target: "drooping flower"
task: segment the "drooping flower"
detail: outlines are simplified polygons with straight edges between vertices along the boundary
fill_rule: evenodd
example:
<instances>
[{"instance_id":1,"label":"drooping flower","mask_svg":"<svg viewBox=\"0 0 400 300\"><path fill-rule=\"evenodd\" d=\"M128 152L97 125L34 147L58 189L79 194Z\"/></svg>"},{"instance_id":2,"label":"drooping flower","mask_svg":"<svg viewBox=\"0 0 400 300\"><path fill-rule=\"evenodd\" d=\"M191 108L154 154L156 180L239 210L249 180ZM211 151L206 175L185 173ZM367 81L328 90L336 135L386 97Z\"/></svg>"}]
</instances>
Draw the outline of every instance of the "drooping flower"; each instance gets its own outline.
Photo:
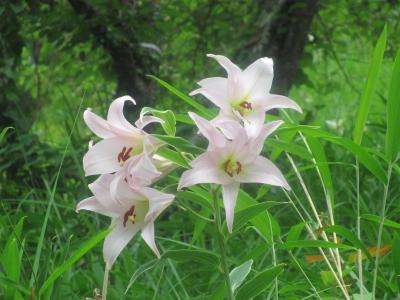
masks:
<instances>
[{"instance_id":1,"label":"drooping flower","mask_svg":"<svg viewBox=\"0 0 400 300\"><path fill-rule=\"evenodd\" d=\"M227 78L217 77L213 77L204 79L199 82L200 88L193 91L189 95L201 94L207 98L221 109L219 114L214 121L228 118L242 120L246 129L250 135L256 136L261 129L265 119L265 112L275 108L290 108L302 112L301 108L293 101L287 97L273 94L270 93L273 77L273 63L272 59L266 57L258 59L250 65L243 71L226 57L221 55L208 54L207 56L215 59L227 72Z\"/></svg>"},{"instance_id":2,"label":"drooping flower","mask_svg":"<svg viewBox=\"0 0 400 300\"><path fill-rule=\"evenodd\" d=\"M226 216L228 230L232 232L234 213L237 197L241 183L261 183L284 187L286 189L290 189L289 185L280 171L271 161L260 155L265 139L278 127L282 124L282 121L276 121L263 125L257 136L249 136L246 131L240 125L236 127L238 132L232 132L232 126L228 132L232 135L228 139L223 133L224 129L218 128L206 120L193 113L189 113L203 135L209 140L209 146L206 152L202 154L191 162L192 169L185 171L182 175L179 184L178 189L204 183L213 183L222 185L222 193Z\"/></svg>"},{"instance_id":3,"label":"drooping flower","mask_svg":"<svg viewBox=\"0 0 400 300\"><path fill-rule=\"evenodd\" d=\"M107 121L95 114L88 108L84 113L84 119L88 127L99 137L103 139L89 148L83 159L83 165L86 176L92 175L105 174L116 172L122 168L122 167L129 158L142 153L144 146L144 142L150 152L157 148L160 142L143 131L143 127L153 122L162 122L161 119L151 116L143 116L136 122L134 126L125 119L123 112L124 102L129 101L136 104L133 98L129 96L124 96L114 100L109 107ZM143 138L147 135L147 139Z\"/></svg>"},{"instance_id":4,"label":"drooping flower","mask_svg":"<svg viewBox=\"0 0 400 300\"><path fill-rule=\"evenodd\" d=\"M111 224L112 230L105 239L103 247L103 257L109 270L118 256L128 243L138 231L141 231L141 237L159 258L160 254L155 243L154 232L154 221L167 206L172 202L174 195L164 193L149 187L139 187L136 189L132 189L127 182L121 181L112 196L110 186L114 179L114 175L108 174L100 176L96 181L88 185L94 196L85 199L78 203L77 210L86 210L93 211L111 218Z\"/></svg>"}]
</instances>

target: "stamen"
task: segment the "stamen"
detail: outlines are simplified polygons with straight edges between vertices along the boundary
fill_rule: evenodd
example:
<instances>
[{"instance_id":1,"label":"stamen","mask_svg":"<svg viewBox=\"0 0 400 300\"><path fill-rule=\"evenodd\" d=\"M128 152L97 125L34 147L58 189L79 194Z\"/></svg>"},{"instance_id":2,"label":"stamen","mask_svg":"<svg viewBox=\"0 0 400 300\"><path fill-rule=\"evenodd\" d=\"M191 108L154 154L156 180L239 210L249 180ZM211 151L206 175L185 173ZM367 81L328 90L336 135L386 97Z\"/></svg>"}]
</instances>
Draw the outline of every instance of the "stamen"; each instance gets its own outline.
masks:
<instances>
[{"instance_id":1,"label":"stamen","mask_svg":"<svg viewBox=\"0 0 400 300\"><path fill-rule=\"evenodd\" d=\"M232 161L228 160L224 163L223 167L225 172L231 177L233 177L233 172L231 172L230 167L230 162Z\"/></svg>"},{"instance_id":2,"label":"stamen","mask_svg":"<svg viewBox=\"0 0 400 300\"><path fill-rule=\"evenodd\" d=\"M120 153L118 154L117 158L118 162L122 165L125 161L129 159L130 155L130 153L133 149L132 147L128 148L127 150L125 146L124 146Z\"/></svg>"},{"instance_id":3,"label":"stamen","mask_svg":"<svg viewBox=\"0 0 400 300\"><path fill-rule=\"evenodd\" d=\"M241 172L242 166L240 162L238 160L236 163L236 174L239 174Z\"/></svg>"},{"instance_id":4,"label":"stamen","mask_svg":"<svg viewBox=\"0 0 400 300\"><path fill-rule=\"evenodd\" d=\"M246 101L245 101L243 102L242 102L239 106L246 110L252 110L252 104Z\"/></svg>"},{"instance_id":5,"label":"stamen","mask_svg":"<svg viewBox=\"0 0 400 300\"><path fill-rule=\"evenodd\" d=\"M136 214L134 213L135 211L135 206L132 206L124 215L123 226L126 227L126 224L129 219L132 223L133 224L135 224L136 218Z\"/></svg>"}]
</instances>

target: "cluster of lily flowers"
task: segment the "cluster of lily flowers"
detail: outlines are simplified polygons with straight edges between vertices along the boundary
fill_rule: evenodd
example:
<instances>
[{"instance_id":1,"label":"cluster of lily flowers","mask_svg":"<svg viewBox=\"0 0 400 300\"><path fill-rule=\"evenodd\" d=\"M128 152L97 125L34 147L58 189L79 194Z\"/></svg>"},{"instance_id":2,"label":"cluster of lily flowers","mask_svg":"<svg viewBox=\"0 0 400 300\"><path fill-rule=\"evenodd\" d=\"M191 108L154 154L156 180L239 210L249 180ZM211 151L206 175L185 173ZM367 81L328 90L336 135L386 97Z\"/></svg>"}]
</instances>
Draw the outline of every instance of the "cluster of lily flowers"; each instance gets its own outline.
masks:
<instances>
[{"instance_id":1,"label":"cluster of lily flowers","mask_svg":"<svg viewBox=\"0 0 400 300\"><path fill-rule=\"evenodd\" d=\"M209 183L221 185L227 225L229 232L233 230L234 211L241 183L259 183L279 186L289 190L289 185L280 171L271 161L260 155L266 138L274 132L283 122L277 121L265 123L265 113L271 109L282 108L290 108L301 112L301 108L287 97L270 93L273 77L273 63L271 58L261 58L242 70L223 55L210 55L227 71L227 78L213 77L204 79L199 82L200 87L189 95L201 94L220 108L219 115L212 120L207 120L192 112L188 113L200 132L208 141L208 149L189 164L192 168L183 172L178 185L178 190L192 185ZM150 186L170 170L171 164L166 163L164 159L156 154L157 149L164 144L142 129L150 123L164 121L153 116L141 116L134 126L126 120L123 114L123 106L126 101L136 102L129 95L113 100L108 112L107 120L100 118L89 109L84 112L84 119L88 127L102 140L92 146L84 157L83 164L86 175L101 175L89 187L94 196L81 201L77 206L77 210L90 210L111 217L112 230L104 241L103 253L107 268L111 267L123 249L137 232L141 230L141 236L156 255L160 256L154 237L154 221L160 214L174 200L174 195L161 192Z\"/></svg>"}]
</instances>

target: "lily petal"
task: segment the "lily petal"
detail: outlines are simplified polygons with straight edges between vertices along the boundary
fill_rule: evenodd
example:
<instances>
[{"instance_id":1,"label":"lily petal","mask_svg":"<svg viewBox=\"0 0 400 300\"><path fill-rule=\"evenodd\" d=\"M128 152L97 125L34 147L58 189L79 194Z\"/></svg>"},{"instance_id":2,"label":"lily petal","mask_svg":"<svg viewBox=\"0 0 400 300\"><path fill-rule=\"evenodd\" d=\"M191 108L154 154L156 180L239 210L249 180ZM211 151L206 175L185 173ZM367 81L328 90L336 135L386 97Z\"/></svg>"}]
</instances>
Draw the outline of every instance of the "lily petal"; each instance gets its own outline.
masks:
<instances>
[{"instance_id":1,"label":"lily petal","mask_svg":"<svg viewBox=\"0 0 400 300\"><path fill-rule=\"evenodd\" d=\"M179 190L184 187L188 187L196 184L207 183L225 184L231 181L226 174L222 170L215 166L208 166L208 162L203 162L203 160L207 160L207 158L200 155L196 160L198 163L191 169L186 171L182 174L179 182L178 189Z\"/></svg>"},{"instance_id":2,"label":"lily petal","mask_svg":"<svg viewBox=\"0 0 400 300\"><path fill-rule=\"evenodd\" d=\"M92 146L85 155L83 159L83 166L86 176L92 175L112 173L118 171L121 167L118 157L124 147L127 149L133 147L132 142L126 139L117 137L106 139L101 141Z\"/></svg>"},{"instance_id":3,"label":"lily petal","mask_svg":"<svg viewBox=\"0 0 400 300\"><path fill-rule=\"evenodd\" d=\"M243 71L241 79L243 80L243 86L247 93L253 97L257 97L262 96L266 94L270 91L272 85L273 77L273 59L266 57L258 59L250 65Z\"/></svg>"},{"instance_id":4,"label":"lily petal","mask_svg":"<svg viewBox=\"0 0 400 300\"><path fill-rule=\"evenodd\" d=\"M234 211L236 204L238 192L239 192L240 184L236 182L231 182L233 183L223 185L222 188L223 201L226 215L226 219L228 230L231 234L232 233L234 217Z\"/></svg>"},{"instance_id":5,"label":"lily petal","mask_svg":"<svg viewBox=\"0 0 400 300\"><path fill-rule=\"evenodd\" d=\"M147 187L141 188L141 192L145 195L149 202L149 209L146 215L144 220L145 224L152 223L155 221L155 220L161 213L164 210L170 205L173 200L175 196L173 194L169 194L161 192L155 189Z\"/></svg>"},{"instance_id":6,"label":"lily petal","mask_svg":"<svg viewBox=\"0 0 400 300\"><path fill-rule=\"evenodd\" d=\"M289 98L284 96L272 94L271 94L261 99L262 100L264 109L266 111L273 109L280 108L288 108L293 109L301 113L302 113L302 110L300 106L295 102Z\"/></svg>"},{"instance_id":7,"label":"lily petal","mask_svg":"<svg viewBox=\"0 0 400 300\"><path fill-rule=\"evenodd\" d=\"M128 160L124 169L126 170L126 178L129 185L133 188L137 188L143 186L148 186L152 184L161 174L156 168L148 156L144 151L143 153L139 155Z\"/></svg>"},{"instance_id":8,"label":"lily petal","mask_svg":"<svg viewBox=\"0 0 400 300\"><path fill-rule=\"evenodd\" d=\"M93 113L90 109L86 109L83 115L85 123L93 133L94 133L98 136L104 139L106 138L110 138L115 137L115 135L111 130L109 125L107 121Z\"/></svg>"},{"instance_id":9,"label":"lily petal","mask_svg":"<svg viewBox=\"0 0 400 300\"><path fill-rule=\"evenodd\" d=\"M91 211L110 217L116 217L119 215L116 213L111 211L106 207L101 204L94 196L87 198L79 202L76 207L76 211L78 212L81 210L86 210Z\"/></svg>"},{"instance_id":10,"label":"lily petal","mask_svg":"<svg viewBox=\"0 0 400 300\"><path fill-rule=\"evenodd\" d=\"M243 167L241 173L237 175L235 179L240 182L245 183L263 183L278 186L284 187L286 190L290 190L290 187L280 170L269 160L259 155L253 162Z\"/></svg>"},{"instance_id":11,"label":"lily petal","mask_svg":"<svg viewBox=\"0 0 400 300\"><path fill-rule=\"evenodd\" d=\"M108 111L107 122L114 127L127 132L129 135L129 133L137 130L131 123L127 121L123 113L123 108L126 101L131 101L135 106L136 104L135 100L131 97L126 95L118 98L113 101L110 106Z\"/></svg>"},{"instance_id":12,"label":"lily petal","mask_svg":"<svg viewBox=\"0 0 400 300\"><path fill-rule=\"evenodd\" d=\"M195 90L188 94L192 96L200 93L212 102L217 106L224 110L229 109L228 92L228 82L226 78L217 77L207 78L197 83L202 87Z\"/></svg>"},{"instance_id":13,"label":"lily petal","mask_svg":"<svg viewBox=\"0 0 400 300\"><path fill-rule=\"evenodd\" d=\"M227 71L228 77L229 78L233 79L235 81L237 80L241 73L241 69L229 59L226 57L221 55L207 54L207 57L213 58L214 59Z\"/></svg>"},{"instance_id":14,"label":"lily petal","mask_svg":"<svg viewBox=\"0 0 400 300\"><path fill-rule=\"evenodd\" d=\"M165 122L161 119L157 117L151 116L142 116L135 122L135 126L140 129L142 129L145 127L149 124L157 122L158 123L163 123Z\"/></svg>"},{"instance_id":15,"label":"lily petal","mask_svg":"<svg viewBox=\"0 0 400 300\"><path fill-rule=\"evenodd\" d=\"M264 125L258 135L252 140L252 144L251 149L254 153L259 154L261 151L264 145L265 139L274 132L277 128L283 124L283 121L279 120L275 121L273 121L268 123Z\"/></svg>"},{"instance_id":16,"label":"lily petal","mask_svg":"<svg viewBox=\"0 0 400 300\"><path fill-rule=\"evenodd\" d=\"M159 259L160 258L160 254L155 242L154 225L155 224L151 222L147 224L142 228L141 236L146 243L156 255Z\"/></svg>"},{"instance_id":17,"label":"lily petal","mask_svg":"<svg viewBox=\"0 0 400 300\"><path fill-rule=\"evenodd\" d=\"M112 231L108 234L104 241L103 249L103 253L104 259L106 263L107 268L110 269L121 252L126 246L133 237L141 228L140 224L133 224L130 222L126 223L126 227L123 226L123 220L120 218L116 219L113 219L111 223L111 227L114 227Z\"/></svg>"},{"instance_id":18,"label":"lily petal","mask_svg":"<svg viewBox=\"0 0 400 300\"><path fill-rule=\"evenodd\" d=\"M219 147L223 147L226 142L226 140L223 134L215 127L208 121L205 119L192 112L188 112L189 115L195 123L198 128L200 133L205 137L206 137L209 142L209 148Z\"/></svg>"}]
</instances>

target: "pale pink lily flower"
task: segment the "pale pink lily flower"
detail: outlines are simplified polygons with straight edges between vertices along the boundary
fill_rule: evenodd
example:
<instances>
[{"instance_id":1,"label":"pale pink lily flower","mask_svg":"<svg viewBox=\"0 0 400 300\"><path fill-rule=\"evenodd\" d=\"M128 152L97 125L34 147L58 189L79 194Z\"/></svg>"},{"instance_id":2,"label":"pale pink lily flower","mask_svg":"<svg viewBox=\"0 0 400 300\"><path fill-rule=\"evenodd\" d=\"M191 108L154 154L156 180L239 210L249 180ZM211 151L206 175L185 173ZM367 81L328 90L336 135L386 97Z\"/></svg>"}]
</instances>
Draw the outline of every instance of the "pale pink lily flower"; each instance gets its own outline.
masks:
<instances>
[{"instance_id":1,"label":"pale pink lily flower","mask_svg":"<svg viewBox=\"0 0 400 300\"><path fill-rule=\"evenodd\" d=\"M273 62L271 58L264 57L257 60L250 65L243 71L226 57L221 55L208 54L207 56L215 59L227 72L227 78L219 77L206 78L198 82L200 88L193 91L190 95L202 94L221 109L219 114L214 121L230 118L238 120L242 120L246 129L250 135L256 136L264 123L266 111L277 108L290 108L302 112L301 108L292 100L287 97L270 93L273 77Z\"/></svg>"},{"instance_id":2,"label":"pale pink lily flower","mask_svg":"<svg viewBox=\"0 0 400 300\"><path fill-rule=\"evenodd\" d=\"M143 127L153 122L162 122L161 119L151 116L143 116L133 125L127 121L123 114L123 108L126 101L136 104L135 100L129 96L124 96L114 100L109 107L107 121L95 114L88 108L84 113L84 120L88 127L99 137L103 139L89 148L83 159L83 165L86 176L93 175L112 173L120 170L125 163L129 158L142 153L145 141L147 144L147 148L152 150L156 149L160 142L143 131Z\"/></svg>"},{"instance_id":3,"label":"pale pink lily flower","mask_svg":"<svg viewBox=\"0 0 400 300\"><path fill-rule=\"evenodd\" d=\"M277 128L282 124L282 121L275 121L264 125L257 136L253 137L248 136L245 130L239 125L236 134L228 130L231 135L232 139L228 139L223 133L223 129L219 129L206 120L193 113L189 113L203 135L208 139L209 143L207 151L199 156L191 162L192 169L185 171L182 175L177 189L179 189L197 184L208 183L213 183L222 185L222 196L225 209L227 226L230 233L232 232L234 216L234 210L240 186L240 183L261 183L284 187L285 189L290 190L290 187L280 170L269 160L260 155L265 139Z\"/></svg>"},{"instance_id":4,"label":"pale pink lily flower","mask_svg":"<svg viewBox=\"0 0 400 300\"><path fill-rule=\"evenodd\" d=\"M106 174L101 176L89 186L94 196L85 199L78 203L77 207L77 211L84 210L92 211L110 217L112 230L105 239L103 247L103 255L108 269L110 269L121 252L137 232L141 230L141 236L154 253L160 258L160 254L155 243L154 230L154 221L167 206L172 202L174 195L164 193L149 187L141 187L138 189L132 189L127 183L123 182L118 187L118 188L112 196L110 187L115 175Z\"/></svg>"}]
</instances>

